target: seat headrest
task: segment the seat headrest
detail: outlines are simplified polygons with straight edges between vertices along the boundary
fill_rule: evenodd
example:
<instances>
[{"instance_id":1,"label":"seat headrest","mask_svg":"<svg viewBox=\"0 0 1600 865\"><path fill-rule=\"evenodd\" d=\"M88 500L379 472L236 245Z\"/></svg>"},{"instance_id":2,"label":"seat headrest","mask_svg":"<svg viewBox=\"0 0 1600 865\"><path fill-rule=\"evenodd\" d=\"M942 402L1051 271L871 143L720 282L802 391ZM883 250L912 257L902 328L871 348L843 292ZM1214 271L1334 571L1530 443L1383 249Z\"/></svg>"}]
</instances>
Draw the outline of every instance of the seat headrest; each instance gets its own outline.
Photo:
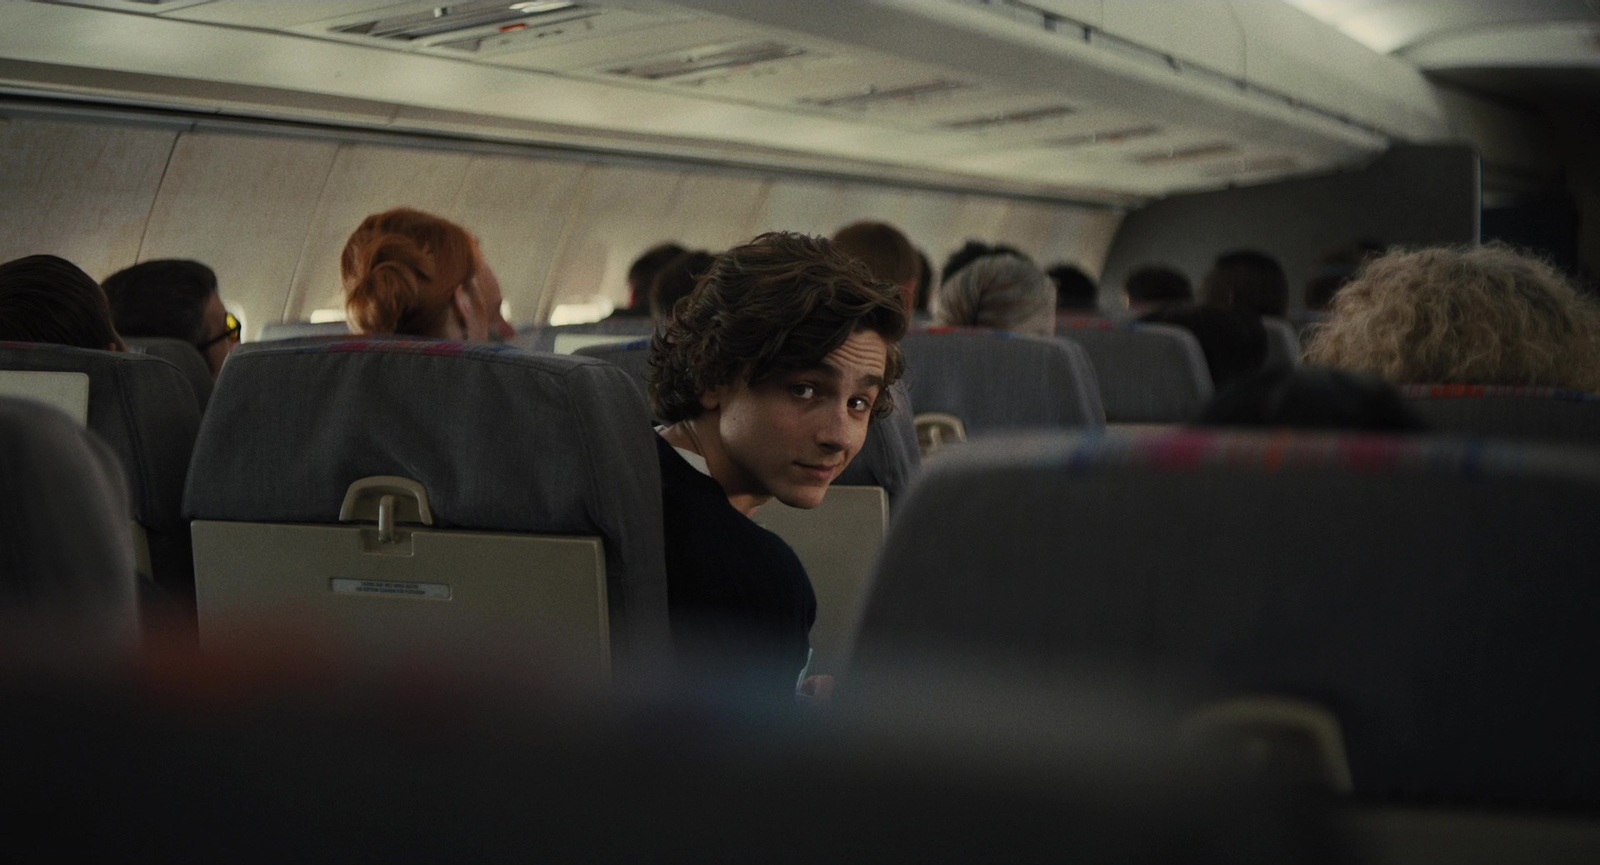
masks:
<instances>
[{"instance_id":1,"label":"seat headrest","mask_svg":"<svg viewBox=\"0 0 1600 865\"><path fill-rule=\"evenodd\" d=\"M1588 529L1600 507L1600 452L1412 436L1181 431L1000 436L952 449L929 463L893 521L864 613L851 676L866 674L905 655L958 649L981 669L1061 669L1076 663L1149 664L1228 694L1271 694L1312 699L1333 710L1346 731L1356 793L1600 804L1600 694L1591 685L1591 664L1600 663L1598 534Z\"/></svg>"},{"instance_id":2,"label":"seat headrest","mask_svg":"<svg viewBox=\"0 0 1600 865\"><path fill-rule=\"evenodd\" d=\"M181 523L182 490L200 419L200 410L190 383L179 369L164 359L142 354L104 351L48 344L0 342L0 369L84 372L90 377L88 426L114 451L126 473L134 518L143 525L162 532Z\"/></svg>"},{"instance_id":3,"label":"seat headrest","mask_svg":"<svg viewBox=\"0 0 1600 865\"><path fill-rule=\"evenodd\" d=\"M234 352L222 371L196 447L184 504L191 519L297 523L336 523L349 484L370 476L395 475L423 484L438 528L603 536L612 608L664 619L665 592L659 470L652 432L640 390L621 370L593 359L526 354L509 346L426 340L356 340L316 345L247 344Z\"/></svg>"},{"instance_id":4,"label":"seat headrest","mask_svg":"<svg viewBox=\"0 0 1600 865\"><path fill-rule=\"evenodd\" d=\"M940 327L909 334L899 343L906 360L906 382L917 412L947 412L962 419L969 434L1031 427L1104 426L1105 414L1093 367L1082 347L1068 341L981 329Z\"/></svg>"},{"instance_id":5,"label":"seat headrest","mask_svg":"<svg viewBox=\"0 0 1600 865\"><path fill-rule=\"evenodd\" d=\"M128 516L128 495L121 465L106 444L67 415L51 407L30 400L0 397L0 488L0 518L7 540L0 543L0 608L49 615L109 617L109 624L131 639L137 622L134 549Z\"/></svg>"}]
</instances>

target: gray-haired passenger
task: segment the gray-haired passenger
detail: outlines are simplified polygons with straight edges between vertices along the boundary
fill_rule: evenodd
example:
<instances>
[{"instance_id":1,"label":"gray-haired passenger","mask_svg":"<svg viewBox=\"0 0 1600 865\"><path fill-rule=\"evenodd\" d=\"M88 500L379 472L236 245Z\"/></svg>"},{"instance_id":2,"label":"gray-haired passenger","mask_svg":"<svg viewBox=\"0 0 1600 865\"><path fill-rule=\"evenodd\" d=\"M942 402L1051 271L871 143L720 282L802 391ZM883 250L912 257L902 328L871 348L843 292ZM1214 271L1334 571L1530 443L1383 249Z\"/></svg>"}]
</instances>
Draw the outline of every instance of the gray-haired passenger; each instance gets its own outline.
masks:
<instances>
[{"instance_id":1,"label":"gray-haired passenger","mask_svg":"<svg viewBox=\"0 0 1600 865\"><path fill-rule=\"evenodd\" d=\"M1001 254L982 257L959 270L934 293L934 320L937 325L975 327L1009 331L1036 336L1052 336L1055 330L1056 294L1054 285L1046 274L1029 261L1015 255Z\"/></svg>"}]
</instances>

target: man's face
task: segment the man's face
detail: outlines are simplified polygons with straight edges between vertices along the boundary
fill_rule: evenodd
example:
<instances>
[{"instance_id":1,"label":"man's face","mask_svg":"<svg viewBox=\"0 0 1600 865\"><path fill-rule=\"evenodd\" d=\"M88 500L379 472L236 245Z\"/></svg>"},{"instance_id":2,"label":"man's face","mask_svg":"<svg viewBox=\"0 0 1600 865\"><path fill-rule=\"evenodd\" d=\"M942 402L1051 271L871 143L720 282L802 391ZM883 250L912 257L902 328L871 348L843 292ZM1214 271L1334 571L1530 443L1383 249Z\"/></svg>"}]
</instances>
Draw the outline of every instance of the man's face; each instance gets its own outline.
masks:
<instances>
[{"instance_id":1,"label":"man's face","mask_svg":"<svg viewBox=\"0 0 1600 865\"><path fill-rule=\"evenodd\" d=\"M230 334L227 319L227 312L217 293L213 292L207 299L203 312L203 319L205 323L205 337L201 344L209 343L201 352L211 372L212 378L216 378L227 356L239 343L238 335Z\"/></svg>"},{"instance_id":2,"label":"man's face","mask_svg":"<svg viewBox=\"0 0 1600 865\"><path fill-rule=\"evenodd\" d=\"M708 392L702 399L708 410L704 420L713 422L725 459L710 460L714 476L723 485L735 507L747 512L771 497L793 507L811 508L821 504L828 486L860 449L866 436L873 405L882 388L888 350L885 340L873 331L857 331L813 369L778 375L754 387L741 383Z\"/></svg>"}]
</instances>

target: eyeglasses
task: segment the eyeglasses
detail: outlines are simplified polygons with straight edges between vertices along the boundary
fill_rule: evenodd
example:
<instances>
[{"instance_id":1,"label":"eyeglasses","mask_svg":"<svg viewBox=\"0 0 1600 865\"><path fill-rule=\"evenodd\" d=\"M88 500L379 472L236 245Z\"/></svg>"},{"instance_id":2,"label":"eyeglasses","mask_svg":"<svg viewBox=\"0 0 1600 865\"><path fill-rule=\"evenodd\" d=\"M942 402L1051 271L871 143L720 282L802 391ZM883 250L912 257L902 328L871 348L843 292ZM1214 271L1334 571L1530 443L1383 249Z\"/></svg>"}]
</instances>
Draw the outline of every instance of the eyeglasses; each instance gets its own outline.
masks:
<instances>
[{"instance_id":1,"label":"eyeglasses","mask_svg":"<svg viewBox=\"0 0 1600 865\"><path fill-rule=\"evenodd\" d=\"M196 345L197 350L204 351L213 345L226 339L239 340L242 328L238 319L231 312L225 315L226 329L216 336L202 343Z\"/></svg>"}]
</instances>

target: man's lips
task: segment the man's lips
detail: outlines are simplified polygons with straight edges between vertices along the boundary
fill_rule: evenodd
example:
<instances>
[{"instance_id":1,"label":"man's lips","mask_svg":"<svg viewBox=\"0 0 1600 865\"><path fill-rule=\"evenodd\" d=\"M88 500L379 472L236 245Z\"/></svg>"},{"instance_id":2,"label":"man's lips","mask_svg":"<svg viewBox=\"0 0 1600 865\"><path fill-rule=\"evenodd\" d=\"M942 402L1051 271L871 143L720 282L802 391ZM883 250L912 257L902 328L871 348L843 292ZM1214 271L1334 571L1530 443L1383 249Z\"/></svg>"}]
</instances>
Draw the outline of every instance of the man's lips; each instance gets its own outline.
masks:
<instances>
[{"instance_id":1,"label":"man's lips","mask_svg":"<svg viewBox=\"0 0 1600 865\"><path fill-rule=\"evenodd\" d=\"M808 474L824 482L831 481L843 464L815 464L796 461L795 464Z\"/></svg>"}]
</instances>

